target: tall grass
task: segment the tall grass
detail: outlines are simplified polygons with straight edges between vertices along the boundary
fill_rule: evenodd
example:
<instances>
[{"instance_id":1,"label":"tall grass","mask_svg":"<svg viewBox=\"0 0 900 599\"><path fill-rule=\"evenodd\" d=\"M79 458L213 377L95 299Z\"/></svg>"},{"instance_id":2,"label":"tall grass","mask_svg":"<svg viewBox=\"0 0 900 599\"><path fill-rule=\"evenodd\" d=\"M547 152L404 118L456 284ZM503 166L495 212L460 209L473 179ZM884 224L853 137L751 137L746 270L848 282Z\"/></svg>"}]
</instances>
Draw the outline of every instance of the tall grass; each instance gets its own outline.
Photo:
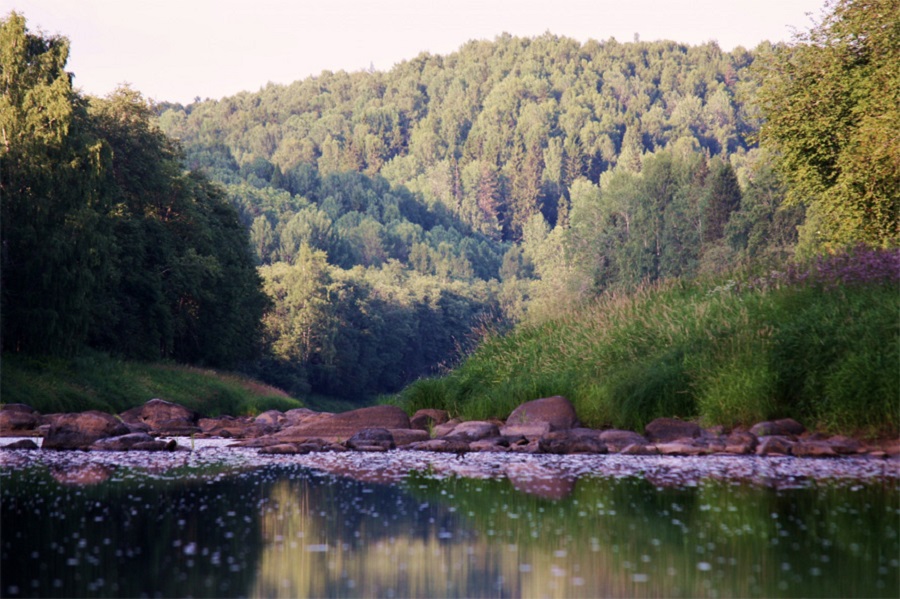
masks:
<instances>
[{"instance_id":1,"label":"tall grass","mask_svg":"<svg viewBox=\"0 0 900 599\"><path fill-rule=\"evenodd\" d=\"M523 324L507 335L489 335L472 355L445 378L418 381L399 394L398 402L410 410L437 406L466 418L504 417L520 403L548 395L564 395L573 401L582 421L591 426L614 426L641 430L648 421L661 416L695 418L707 424L739 425L777 417L792 417L823 430L871 434L897 434L900 421L900 254L896 252L859 250L758 277L713 281L676 281L644 286L630 294L606 294L588 306L564 312L545 322Z\"/></svg>"},{"instance_id":2,"label":"tall grass","mask_svg":"<svg viewBox=\"0 0 900 599\"><path fill-rule=\"evenodd\" d=\"M121 361L99 353L88 353L72 359L28 356L5 353L0 368L0 397L3 403L25 403L44 413L81 411L92 409L115 413L140 405L153 398L159 398L186 406L205 416L230 415L253 415L269 409L286 410L304 405L280 390L239 375L178 365Z\"/></svg>"}]
</instances>

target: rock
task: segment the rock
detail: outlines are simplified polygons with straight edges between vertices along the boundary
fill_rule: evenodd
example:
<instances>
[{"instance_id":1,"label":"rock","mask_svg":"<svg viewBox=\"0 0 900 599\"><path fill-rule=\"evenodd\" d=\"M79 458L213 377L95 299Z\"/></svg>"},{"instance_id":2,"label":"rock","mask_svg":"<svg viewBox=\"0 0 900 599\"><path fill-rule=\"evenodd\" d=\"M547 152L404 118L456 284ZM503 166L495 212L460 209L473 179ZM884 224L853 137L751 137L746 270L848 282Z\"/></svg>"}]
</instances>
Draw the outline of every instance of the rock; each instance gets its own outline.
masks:
<instances>
[{"instance_id":1,"label":"rock","mask_svg":"<svg viewBox=\"0 0 900 599\"><path fill-rule=\"evenodd\" d=\"M859 440L840 435L836 435L827 439L828 443L836 453L844 455L849 454L855 454L864 451L865 449L863 445Z\"/></svg>"},{"instance_id":2,"label":"rock","mask_svg":"<svg viewBox=\"0 0 900 599\"><path fill-rule=\"evenodd\" d=\"M452 437L463 437L468 441L473 441L487 438L500 436L500 432L498 427L495 423L487 421L466 421L455 426L452 431Z\"/></svg>"},{"instance_id":3,"label":"rock","mask_svg":"<svg viewBox=\"0 0 900 599\"><path fill-rule=\"evenodd\" d=\"M527 425L542 423L549 423L549 431L565 430L578 427L579 423L574 407L567 398L560 396L555 396L531 401L516 407L506 420L506 426Z\"/></svg>"},{"instance_id":4,"label":"rock","mask_svg":"<svg viewBox=\"0 0 900 599\"><path fill-rule=\"evenodd\" d=\"M457 417L442 424L434 426L432 432L433 437L436 438L445 437L450 435L457 425L458 425L462 422Z\"/></svg>"},{"instance_id":5,"label":"rock","mask_svg":"<svg viewBox=\"0 0 900 599\"><path fill-rule=\"evenodd\" d=\"M198 422L198 426L203 434L210 436L217 436L227 438L252 438L267 434L274 432L272 428L268 425L257 423L246 418L237 418L230 416L220 416L212 418L200 418Z\"/></svg>"},{"instance_id":6,"label":"rock","mask_svg":"<svg viewBox=\"0 0 900 599\"><path fill-rule=\"evenodd\" d=\"M510 444L507 438L503 437L494 437L471 442L469 445L470 450L474 452L505 452L509 451Z\"/></svg>"},{"instance_id":7,"label":"rock","mask_svg":"<svg viewBox=\"0 0 900 599\"><path fill-rule=\"evenodd\" d=\"M19 436L25 433L32 433L41 423L41 417L39 413L31 407L24 404L11 403L13 404L6 404L0 408L0 436Z\"/></svg>"},{"instance_id":8,"label":"rock","mask_svg":"<svg viewBox=\"0 0 900 599\"><path fill-rule=\"evenodd\" d=\"M411 428L430 432L435 426L443 424L449 421L449 414L446 410L432 409L421 409L416 412L411 419Z\"/></svg>"},{"instance_id":9,"label":"rock","mask_svg":"<svg viewBox=\"0 0 900 599\"><path fill-rule=\"evenodd\" d=\"M390 432L394 440L396 447L404 447L413 443L428 440L430 437L427 431L412 428L410 429L390 429Z\"/></svg>"},{"instance_id":10,"label":"rock","mask_svg":"<svg viewBox=\"0 0 900 599\"><path fill-rule=\"evenodd\" d=\"M699 444L695 443L690 439L683 439L662 443L657 443L655 446L660 455L676 455L689 456L704 455L709 453L709 449Z\"/></svg>"},{"instance_id":11,"label":"rock","mask_svg":"<svg viewBox=\"0 0 900 599\"><path fill-rule=\"evenodd\" d=\"M33 440L29 439L23 439L18 441L8 444L1 446L0 445L0 449L13 450L32 450L39 449L39 447Z\"/></svg>"},{"instance_id":12,"label":"rock","mask_svg":"<svg viewBox=\"0 0 900 599\"><path fill-rule=\"evenodd\" d=\"M346 442L346 446L350 449L358 451L386 451L397 448L392 435L387 429L379 428L365 428L356 433Z\"/></svg>"},{"instance_id":13,"label":"rock","mask_svg":"<svg viewBox=\"0 0 900 599\"><path fill-rule=\"evenodd\" d=\"M838 457L838 453L834 449L827 441L803 441L794 444L791 448L791 454L800 457Z\"/></svg>"},{"instance_id":14,"label":"rock","mask_svg":"<svg viewBox=\"0 0 900 599\"><path fill-rule=\"evenodd\" d=\"M150 428L150 432L158 434L188 436L202 431L197 425L199 414L183 406L160 399L152 399L143 405L126 411L120 414L123 421L129 424L147 424Z\"/></svg>"},{"instance_id":15,"label":"rock","mask_svg":"<svg viewBox=\"0 0 900 599\"><path fill-rule=\"evenodd\" d=\"M277 410L269 410L256 416L253 422L276 430L281 427L281 425L287 422L287 418L284 413Z\"/></svg>"},{"instance_id":16,"label":"rock","mask_svg":"<svg viewBox=\"0 0 900 599\"><path fill-rule=\"evenodd\" d=\"M362 430L368 428L399 429L410 429L410 422L408 416L401 408L395 406L381 405L334 414L323 414L307 417L300 424L286 427L271 436L279 442L300 442L317 437L333 442L343 442Z\"/></svg>"},{"instance_id":17,"label":"rock","mask_svg":"<svg viewBox=\"0 0 900 599\"><path fill-rule=\"evenodd\" d=\"M319 413L307 408L295 408L284 412L287 427L300 424L309 418L317 416Z\"/></svg>"},{"instance_id":18,"label":"rock","mask_svg":"<svg viewBox=\"0 0 900 599\"><path fill-rule=\"evenodd\" d=\"M696 438L701 436L702 430L699 425L693 422L670 418L657 418L648 424L645 428L645 434L648 440L655 443L662 442L664 443L684 438Z\"/></svg>"},{"instance_id":19,"label":"rock","mask_svg":"<svg viewBox=\"0 0 900 599\"><path fill-rule=\"evenodd\" d=\"M310 453L310 448L306 446L305 450L301 450L297 444L289 443L281 443L260 448L257 453L261 454L290 455L306 453Z\"/></svg>"},{"instance_id":20,"label":"rock","mask_svg":"<svg viewBox=\"0 0 900 599\"><path fill-rule=\"evenodd\" d=\"M648 445L648 440L637 432L615 429L607 429L599 433L598 439L605 444L610 452L621 452L626 448L632 445Z\"/></svg>"},{"instance_id":21,"label":"rock","mask_svg":"<svg viewBox=\"0 0 900 599\"><path fill-rule=\"evenodd\" d=\"M132 450L141 451L174 451L177 446L177 442L173 439L166 441L157 440L146 433L130 433L123 435L101 439L92 444L89 449L103 451L128 451Z\"/></svg>"},{"instance_id":22,"label":"rock","mask_svg":"<svg viewBox=\"0 0 900 599\"><path fill-rule=\"evenodd\" d=\"M656 446L639 443L635 443L629 445L622 449L619 453L623 455L633 455L637 456L648 455L658 455L659 452Z\"/></svg>"},{"instance_id":23,"label":"rock","mask_svg":"<svg viewBox=\"0 0 900 599\"><path fill-rule=\"evenodd\" d=\"M530 439L536 438L539 439L550 432L550 422L537 422L532 424L506 425L500 428L500 434L503 436L521 436Z\"/></svg>"},{"instance_id":24,"label":"rock","mask_svg":"<svg viewBox=\"0 0 900 599\"><path fill-rule=\"evenodd\" d=\"M594 436L572 434L571 431L556 431L545 436L539 440L538 444L540 452L554 454L604 454L608 452L607 446Z\"/></svg>"},{"instance_id":25,"label":"rock","mask_svg":"<svg viewBox=\"0 0 900 599\"><path fill-rule=\"evenodd\" d=\"M456 437L445 437L447 438L432 439L425 441L413 443L408 446L409 449L447 453L456 453L461 455L470 451L470 447L468 441L462 438Z\"/></svg>"},{"instance_id":26,"label":"rock","mask_svg":"<svg viewBox=\"0 0 900 599\"><path fill-rule=\"evenodd\" d=\"M758 439L759 443L755 451L756 455L789 455L796 442L785 436L765 436Z\"/></svg>"},{"instance_id":27,"label":"rock","mask_svg":"<svg viewBox=\"0 0 900 599\"><path fill-rule=\"evenodd\" d=\"M55 421L43 439L42 449L86 449L100 439L128 434L129 430L122 422L112 415L97 411L88 411L86 412L60 415Z\"/></svg>"},{"instance_id":28,"label":"rock","mask_svg":"<svg viewBox=\"0 0 900 599\"><path fill-rule=\"evenodd\" d=\"M742 432L738 431L731 433L724 438L725 446L724 452L741 455L751 453L757 448L758 441L756 436L748 432Z\"/></svg>"},{"instance_id":29,"label":"rock","mask_svg":"<svg viewBox=\"0 0 900 599\"><path fill-rule=\"evenodd\" d=\"M792 419L787 418L773 421L760 422L751 427L750 432L758 437L771 436L794 436L802 434L806 430L803 425Z\"/></svg>"}]
</instances>

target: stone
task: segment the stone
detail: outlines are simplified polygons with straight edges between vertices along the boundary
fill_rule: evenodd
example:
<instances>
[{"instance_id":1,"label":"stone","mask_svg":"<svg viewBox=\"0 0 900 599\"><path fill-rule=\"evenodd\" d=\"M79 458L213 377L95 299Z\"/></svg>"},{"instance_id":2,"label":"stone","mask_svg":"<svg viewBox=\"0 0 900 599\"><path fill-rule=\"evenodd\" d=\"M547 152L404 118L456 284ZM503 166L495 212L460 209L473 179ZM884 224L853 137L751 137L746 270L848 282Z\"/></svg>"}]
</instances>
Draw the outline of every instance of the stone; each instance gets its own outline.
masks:
<instances>
[{"instance_id":1,"label":"stone","mask_svg":"<svg viewBox=\"0 0 900 599\"><path fill-rule=\"evenodd\" d=\"M0 445L0 449L13 450L35 450L40 448L33 440L29 439L23 439L18 441L1 446Z\"/></svg>"},{"instance_id":2,"label":"stone","mask_svg":"<svg viewBox=\"0 0 900 599\"><path fill-rule=\"evenodd\" d=\"M140 433L130 433L114 437L103 438L98 440L91 445L91 450L110 451L127 451L131 450L148 451L171 451L175 450L177 443L174 439L167 441L156 440L148 434Z\"/></svg>"},{"instance_id":3,"label":"stone","mask_svg":"<svg viewBox=\"0 0 900 599\"><path fill-rule=\"evenodd\" d=\"M844 455L860 453L865 450L864 446L859 440L841 435L836 435L827 439L828 443L836 453Z\"/></svg>"},{"instance_id":4,"label":"stone","mask_svg":"<svg viewBox=\"0 0 900 599\"><path fill-rule=\"evenodd\" d=\"M648 440L637 432L615 429L607 429L599 433L598 439L605 444L610 452L621 452L626 448L632 445L648 445Z\"/></svg>"},{"instance_id":5,"label":"stone","mask_svg":"<svg viewBox=\"0 0 900 599\"><path fill-rule=\"evenodd\" d=\"M415 442L424 441L429 439L429 432L418 429L411 428L409 429L389 429L391 434L393 437L396 447L404 447Z\"/></svg>"},{"instance_id":6,"label":"stone","mask_svg":"<svg viewBox=\"0 0 900 599\"><path fill-rule=\"evenodd\" d=\"M661 443L656 443L655 446L660 455L675 455L688 456L705 455L709 453L709 449L701 445L695 443L690 439L682 439Z\"/></svg>"},{"instance_id":7,"label":"stone","mask_svg":"<svg viewBox=\"0 0 900 599\"><path fill-rule=\"evenodd\" d=\"M299 424L312 417L319 415L320 413L307 408L295 408L284 412L287 427Z\"/></svg>"},{"instance_id":8,"label":"stone","mask_svg":"<svg viewBox=\"0 0 900 599\"><path fill-rule=\"evenodd\" d=\"M549 423L549 431L566 430L580 426L574 407L568 399L562 396L551 397L538 399L522 404L513 410L506 421L506 426L523 425L529 425L539 423Z\"/></svg>"},{"instance_id":9,"label":"stone","mask_svg":"<svg viewBox=\"0 0 900 599\"><path fill-rule=\"evenodd\" d=\"M658 455L659 451L655 445L649 445L641 443L633 443L622 449L619 453L623 455L632 455L636 456L649 455Z\"/></svg>"},{"instance_id":10,"label":"stone","mask_svg":"<svg viewBox=\"0 0 900 599\"><path fill-rule=\"evenodd\" d=\"M450 420L448 411L436 409L419 409L410 420L411 424L411 428L430 432L435 426L443 424Z\"/></svg>"},{"instance_id":11,"label":"stone","mask_svg":"<svg viewBox=\"0 0 900 599\"><path fill-rule=\"evenodd\" d=\"M344 442L360 431L367 428L400 429L410 429L410 422L408 416L402 409L396 406L383 405L364 408L336 414L322 414L307 417L300 424L286 427L271 436L278 441L300 442L317 437L332 442Z\"/></svg>"},{"instance_id":12,"label":"stone","mask_svg":"<svg viewBox=\"0 0 900 599\"><path fill-rule=\"evenodd\" d=\"M20 436L26 433L32 433L41 423L41 417L39 413L31 407L24 404L13 403L4 405L0 410L0 436Z\"/></svg>"},{"instance_id":13,"label":"stone","mask_svg":"<svg viewBox=\"0 0 900 599\"><path fill-rule=\"evenodd\" d=\"M755 450L756 455L789 455L796 442L785 436L774 436L768 436L760 437L758 445Z\"/></svg>"},{"instance_id":14,"label":"stone","mask_svg":"<svg viewBox=\"0 0 900 599\"><path fill-rule=\"evenodd\" d=\"M310 453L308 446L305 450L301 450L297 444L289 443L281 443L260 448L257 453L262 454L285 455L293 455L297 454Z\"/></svg>"},{"instance_id":15,"label":"stone","mask_svg":"<svg viewBox=\"0 0 900 599\"><path fill-rule=\"evenodd\" d=\"M758 423L751 427L750 432L758 437L771 436L794 436L802 434L806 430L804 426L795 420L788 418L771 421L767 421Z\"/></svg>"},{"instance_id":16,"label":"stone","mask_svg":"<svg viewBox=\"0 0 900 599\"><path fill-rule=\"evenodd\" d=\"M756 436L748 432L735 431L724 437L725 447L724 452L741 455L752 453L757 448L758 440Z\"/></svg>"},{"instance_id":17,"label":"stone","mask_svg":"<svg viewBox=\"0 0 900 599\"><path fill-rule=\"evenodd\" d=\"M98 411L89 411L85 412L59 415L43 439L42 449L86 449L100 439L128 434L129 430L122 422L112 415Z\"/></svg>"},{"instance_id":18,"label":"stone","mask_svg":"<svg viewBox=\"0 0 900 599\"><path fill-rule=\"evenodd\" d=\"M148 425L151 433L170 435L188 436L201 431L197 424L199 417L198 413L183 406L160 399L155 398L150 400L141 406L123 412L119 415L126 424L138 424L142 423Z\"/></svg>"},{"instance_id":19,"label":"stone","mask_svg":"<svg viewBox=\"0 0 900 599\"><path fill-rule=\"evenodd\" d=\"M791 448L792 455L800 457L838 457L838 453L834 449L827 441L802 441L794 444Z\"/></svg>"},{"instance_id":20,"label":"stone","mask_svg":"<svg viewBox=\"0 0 900 599\"><path fill-rule=\"evenodd\" d=\"M280 428L282 424L287 423L287 418L285 414L277 410L269 410L258 415L254 419L254 423L260 424L266 426L276 429Z\"/></svg>"},{"instance_id":21,"label":"stone","mask_svg":"<svg viewBox=\"0 0 900 599\"><path fill-rule=\"evenodd\" d=\"M550 422L537 422L531 424L507 425L500 427L500 435L505 436L521 436L529 439L542 437L550 432Z\"/></svg>"},{"instance_id":22,"label":"stone","mask_svg":"<svg viewBox=\"0 0 900 599\"><path fill-rule=\"evenodd\" d=\"M599 440L598 435L582 433L571 430L564 430L548 433L538 441L539 449L542 453L561 454L604 454L608 452L607 446Z\"/></svg>"},{"instance_id":23,"label":"stone","mask_svg":"<svg viewBox=\"0 0 900 599\"><path fill-rule=\"evenodd\" d=\"M432 432L433 437L436 438L445 437L450 435L457 425L461 424L461 420L454 418L442 424L434 426Z\"/></svg>"},{"instance_id":24,"label":"stone","mask_svg":"<svg viewBox=\"0 0 900 599\"><path fill-rule=\"evenodd\" d=\"M381 428L366 428L359 431L349 438L346 444L347 448L359 451L385 451L395 449L396 445L393 436L387 429Z\"/></svg>"},{"instance_id":25,"label":"stone","mask_svg":"<svg viewBox=\"0 0 900 599\"><path fill-rule=\"evenodd\" d=\"M408 446L409 449L447 453L453 453L462 454L471 451L468 441L464 439L456 437L445 437L447 438L431 439L425 441L413 443Z\"/></svg>"},{"instance_id":26,"label":"stone","mask_svg":"<svg viewBox=\"0 0 900 599\"><path fill-rule=\"evenodd\" d=\"M505 437L494 437L471 442L469 445L470 450L474 452L505 452L509 451L510 443Z\"/></svg>"},{"instance_id":27,"label":"stone","mask_svg":"<svg viewBox=\"0 0 900 599\"><path fill-rule=\"evenodd\" d=\"M671 418L657 418L645 426L645 435L649 441L656 443L673 441L684 438L696 438L701 436L702 430L697 423Z\"/></svg>"},{"instance_id":28,"label":"stone","mask_svg":"<svg viewBox=\"0 0 900 599\"><path fill-rule=\"evenodd\" d=\"M473 441L487 438L500 436L500 432L498 427L495 423L487 421L467 421L459 424L453 428L452 436L457 437L463 437L468 441Z\"/></svg>"}]
</instances>

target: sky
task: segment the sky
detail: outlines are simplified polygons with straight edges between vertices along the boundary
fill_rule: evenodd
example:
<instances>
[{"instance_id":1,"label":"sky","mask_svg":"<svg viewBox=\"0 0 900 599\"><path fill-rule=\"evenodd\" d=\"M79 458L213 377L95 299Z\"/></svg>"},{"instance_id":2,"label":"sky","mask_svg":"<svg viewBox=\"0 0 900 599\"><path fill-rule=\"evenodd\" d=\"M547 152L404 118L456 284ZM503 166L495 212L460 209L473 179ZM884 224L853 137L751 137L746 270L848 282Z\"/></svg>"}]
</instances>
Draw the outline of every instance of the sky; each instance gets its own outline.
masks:
<instances>
[{"instance_id":1,"label":"sky","mask_svg":"<svg viewBox=\"0 0 900 599\"><path fill-rule=\"evenodd\" d=\"M75 74L74 85L86 94L104 96L125 82L152 100L188 103L199 97L217 99L244 91L256 91L270 83L286 84L328 71L387 70L425 51L446 56L473 38L491 40L504 33L530 37L548 32L585 42L589 39L631 41L637 36L646 42L663 39L698 45L714 39L724 51L739 46L751 49L762 41L790 41L794 31L805 31L822 16L824 0L207 0L0 0L0 16L14 10L25 15L29 30L64 35L72 42L67 70Z\"/></svg>"}]
</instances>

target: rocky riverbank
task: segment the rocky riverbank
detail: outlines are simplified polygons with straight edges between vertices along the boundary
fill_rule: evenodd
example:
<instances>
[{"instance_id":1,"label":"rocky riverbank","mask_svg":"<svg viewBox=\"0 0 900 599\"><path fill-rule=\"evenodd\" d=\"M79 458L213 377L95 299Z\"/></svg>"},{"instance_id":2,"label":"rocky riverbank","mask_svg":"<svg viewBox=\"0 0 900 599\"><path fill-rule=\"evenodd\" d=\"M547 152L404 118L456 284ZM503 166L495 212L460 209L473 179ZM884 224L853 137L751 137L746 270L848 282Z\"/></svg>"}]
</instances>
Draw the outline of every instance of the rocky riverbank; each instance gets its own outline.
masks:
<instances>
[{"instance_id":1,"label":"rocky riverbank","mask_svg":"<svg viewBox=\"0 0 900 599\"><path fill-rule=\"evenodd\" d=\"M757 423L750 427L727 430L721 427L704 428L694 422L665 418L654 420L642 432L611 429L600 430L582 427L570 401L558 396L523 403L504 420L472 421L460 422L441 410L421 410L411 417L396 406L376 406L337 414L317 412L303 408L283 412L271 410L255 417L222 416L208 419L180 405L156 399L115 416L97 411L42 415L24 404L7 404L0 408L0 437L42 437L42 450L138 451L173 451L179 448L171 437L220 438L233 440L232 446L256 449L261 454L302 454L324 452L385 452L397 448L464 455L469 453L576 454L601 454L683 456L730 455L787 456L825 458L856 456L871 459L900 460L900 439L868 441L840 435L826 435L806 429L801 423L788 419ZM27 439L0 447L8 449L37 449L39 445Z\"/></svg>"}]
</instances>

